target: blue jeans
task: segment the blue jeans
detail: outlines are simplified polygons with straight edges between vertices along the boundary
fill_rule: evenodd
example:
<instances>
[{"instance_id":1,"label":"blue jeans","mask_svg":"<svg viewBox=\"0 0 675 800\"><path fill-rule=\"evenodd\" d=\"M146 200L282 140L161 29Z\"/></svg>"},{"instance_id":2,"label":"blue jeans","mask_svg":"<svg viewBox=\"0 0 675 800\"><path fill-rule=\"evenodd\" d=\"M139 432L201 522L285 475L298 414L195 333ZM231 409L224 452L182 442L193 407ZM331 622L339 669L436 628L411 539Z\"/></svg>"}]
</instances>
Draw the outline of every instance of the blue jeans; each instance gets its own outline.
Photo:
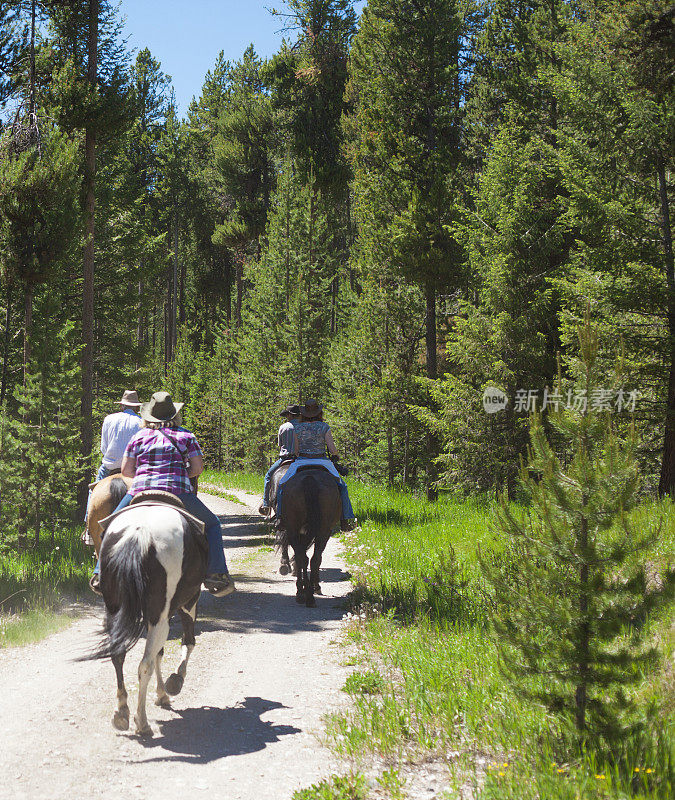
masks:
<instances>
[{"instance_id":1,"label":"blue jeans","mask_svg":"<svg viewBox=\"0 0 675 800\"><path fill-rule=\"evenodd\" d=\"M283 458L278 458L271 466L267 472L264 479L263 506L269 506L269 486L274 472L280 467L283 462Z\"/></svg>"},{"instance_id":2,"label":"blue jeans","mask_svg":"<svg viewBox=\"0 0 675 800\"><path fill-rule=\"evenodd\" d=\"M183 493L178 496L188 512L205 523L205 531L209 548L209 552L207 568L207 574L220 573L227 573L228 571L223 549L221 526L217 516L193 493ZM127 507L131 502L133 495L127 493L116 508L114 513ZM96 573L100 572L100 558L95 568Z\"/></svg>"}]
</instances>

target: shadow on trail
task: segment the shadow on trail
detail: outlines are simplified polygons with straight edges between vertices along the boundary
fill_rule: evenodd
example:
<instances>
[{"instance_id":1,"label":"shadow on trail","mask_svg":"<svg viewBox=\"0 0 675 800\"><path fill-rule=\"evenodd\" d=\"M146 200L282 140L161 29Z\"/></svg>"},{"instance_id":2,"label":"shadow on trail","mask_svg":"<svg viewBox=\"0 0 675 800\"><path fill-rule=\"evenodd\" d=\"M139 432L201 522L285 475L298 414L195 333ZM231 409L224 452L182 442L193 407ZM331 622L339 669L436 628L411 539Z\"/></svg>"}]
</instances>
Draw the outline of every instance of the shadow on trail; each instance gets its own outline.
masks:
<instances>
[{"instance_id":1,"label":"shadow on trail","mask_svg":"<svg viewBox=\"0 0 675 800\"><path fill-rule=\"evenodd\" d=\"M300 733L301 729L288 725L281 725L263 721L260 716L274 709L288 708L279 702L258 697L246 697L242 702L231 708L222 709L208 706L178 710L174 710L175 718L157 723L161 734L151 739L137 739L148 751L157 748L169 752L165 755L144 759L143 763L170 761L183 761L188 763L203 764L226 757L245 754L262 750L269 744L279 741L282 736Z\"/></svg>"},{"instance_id":2,"label":"shadow on trail","mask_svg":"<svg viewBox=\"0 0 675 800\"><path fill-rule=\"evenodd\" d=\"M289 635L305 632L319 632L325 629L324 622L341 619L344 613L343 598L317 595L317 606L309 609L295 602L295 581L289 581L288 595L278 592L246 590L246 580L235 575L236 584L242 590L222 600L213 597L206 592L202 592L198 608L195 630L199 647L199 632L224 631L233 634L245 634L262 632ZM182 629L178 616L171 619L169 639L180 638ZM257 584L278 582L256 580Z\"/></svg>"}]
</instances>

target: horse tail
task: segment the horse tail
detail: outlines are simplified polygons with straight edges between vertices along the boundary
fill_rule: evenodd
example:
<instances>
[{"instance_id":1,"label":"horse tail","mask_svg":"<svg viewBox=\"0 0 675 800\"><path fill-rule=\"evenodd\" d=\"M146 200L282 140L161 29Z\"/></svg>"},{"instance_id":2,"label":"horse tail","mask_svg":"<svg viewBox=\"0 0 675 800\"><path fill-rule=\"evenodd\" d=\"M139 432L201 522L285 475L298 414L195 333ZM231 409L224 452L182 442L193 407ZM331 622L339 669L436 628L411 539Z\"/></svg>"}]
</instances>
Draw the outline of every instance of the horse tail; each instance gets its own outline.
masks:
<instances>
[{"instance_id":1,"label":"horse tail","mask_svg":"<svg viewBox=\"0 0 675 800\"><path fill-rule=\"evenodd\" d=\"M301 532L307 537L307 548L314 542L319 533L321 524L321 512L318 498L319 494L319 486L313 475L309 474L304 477L303 484L303 491L306 509L306 524L301 528Z\"/></svg>"},{"instance_id":2,"label":"horse tail","mask_svg":"<svg viewBox=\"0 0 675 800\"><path fill-rule=\"evenodd\" d=\"M116 593L119 600L119 606L114 612L107 610L104 626L104 640L98 649L81 659L85 660L121 656L131 649L143 634L146 627L143 610L143 599L147 583L147 576L143 563L150 551L154 549L149 531L139 527L127 532L113 547L106 566L107 580L116 586Z\"/></svg>"}]
</instances>

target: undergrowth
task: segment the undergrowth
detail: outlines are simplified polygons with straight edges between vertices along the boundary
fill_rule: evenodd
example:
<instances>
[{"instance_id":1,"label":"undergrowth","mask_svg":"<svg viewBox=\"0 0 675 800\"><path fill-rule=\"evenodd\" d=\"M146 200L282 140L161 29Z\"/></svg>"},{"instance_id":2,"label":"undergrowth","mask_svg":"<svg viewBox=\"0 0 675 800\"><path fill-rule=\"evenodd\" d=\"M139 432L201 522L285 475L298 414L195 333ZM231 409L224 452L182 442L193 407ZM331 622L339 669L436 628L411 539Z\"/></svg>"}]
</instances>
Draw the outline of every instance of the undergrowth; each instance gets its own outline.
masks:
<instances>
[{"instance_id":1,"label":"undergrowth","mask_svg":"<svg viewBox=\"0 0 675 800\"><path fill-rule=\"evenodd\" d=\"M459 785L472 773L479 796L496 800L528 798L671 798L675 783L675 764L673 712L673 670L668 658L675 643L669 615L649 621L652 640L662 649L662 669L655 675L645 675L636 695L644 712L644 732L623 742L623 751L611 759L600 751L574 755L567 731L539 705L521 699L503 677L489 626L491 595L482 579L476 556L477 548L501 558L501 541L491 525L490 509L480 503L443 498L436 504L385 489L355 484L350 487L361 528L342 537L355 586L352 595L348 639L360 648L359 669L344 687L352 698L351 710L330 716L327 727L336 751L356 764L368 752L398 766L431 758L455 764L448 777ZM663 568L675 550L675 506L669 501L642 504L632 515L635 525L653 526L663 517L660 539L648 557L653 569Z\"/></svg>"},{"instance_id":2,"label":"undergrowth","mask_svg":"<svg viewBox=\"0 0 675 800\"><path fill-rule=\"evenodd\" d=\"M74 598L87 592L89 575L93 567L93 549L85 546L79 538L80 530L74 527L58 529L51 535L43 536L37 546L29 545L24 549L5 543L0 548L0 646L22 644L42 638L63 626L68 619L57 613L65 597Z\"/></svg>"}]
</instances>

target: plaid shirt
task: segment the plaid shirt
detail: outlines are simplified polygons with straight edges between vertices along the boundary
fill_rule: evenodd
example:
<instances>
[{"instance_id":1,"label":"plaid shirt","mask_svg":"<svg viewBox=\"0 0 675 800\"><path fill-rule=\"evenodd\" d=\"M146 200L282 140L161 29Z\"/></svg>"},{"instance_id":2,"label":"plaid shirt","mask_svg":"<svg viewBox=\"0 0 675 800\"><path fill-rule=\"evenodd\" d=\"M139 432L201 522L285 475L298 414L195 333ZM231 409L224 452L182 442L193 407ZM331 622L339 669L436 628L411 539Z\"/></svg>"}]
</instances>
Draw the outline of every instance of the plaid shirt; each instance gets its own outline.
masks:
<instances>
[{"instance_id":1,"label":"plaid shirt","mask_svg":"<svg viewBox=\"0 0 675 800\"><path fill-rule=\"evenodd\" d=\"M124 457L136 459L136 471L129 493L134 495L148 489L155 489L167 491L177 495L192 492L192 488L182 457L172 442L176 444L188 459L202 454L198 443L194 434L183 428L168 428L164 431L147 428L142 428L131 440L127 446Z\"/></svg>"}]
</instances>

